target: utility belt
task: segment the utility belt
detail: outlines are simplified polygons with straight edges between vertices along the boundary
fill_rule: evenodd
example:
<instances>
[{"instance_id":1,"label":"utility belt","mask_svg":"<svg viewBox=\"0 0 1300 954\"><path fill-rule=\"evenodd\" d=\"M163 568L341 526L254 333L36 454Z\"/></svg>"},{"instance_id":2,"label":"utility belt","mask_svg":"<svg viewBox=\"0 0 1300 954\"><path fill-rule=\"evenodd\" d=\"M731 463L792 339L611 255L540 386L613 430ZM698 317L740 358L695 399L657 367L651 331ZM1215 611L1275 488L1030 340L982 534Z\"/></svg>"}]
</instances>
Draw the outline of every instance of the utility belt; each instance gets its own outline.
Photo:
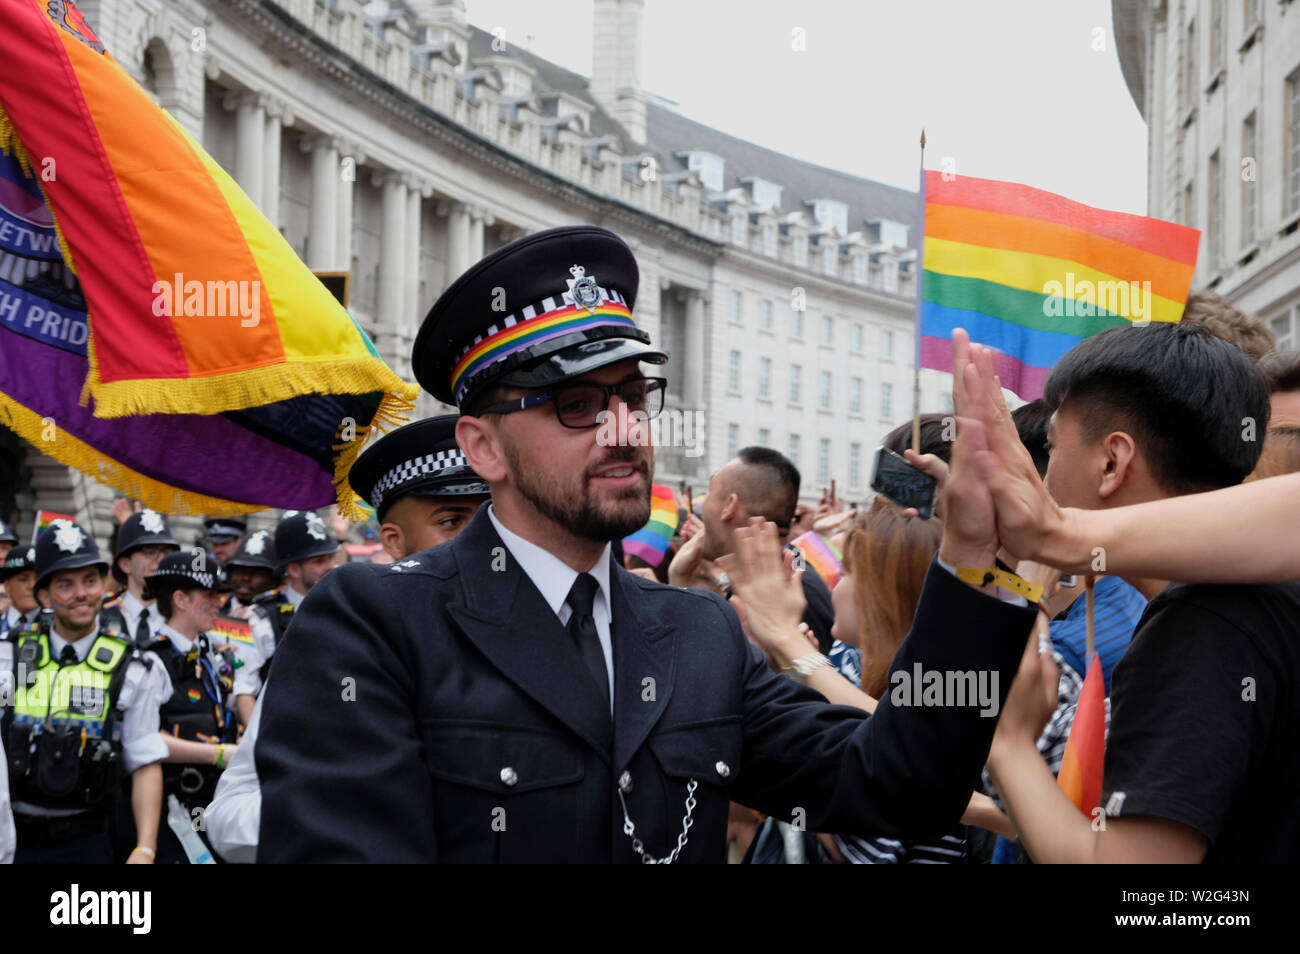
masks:
<instances>
[{"instance_id":1,"label":"utility belt","mask_svg":"<svg viewBox=\"0 0 1300 954\"><path fill-rule=\"evenodd\" d=\"M66 844L70 839L107 832L109 820L108 812L101 810L91 810L68 816L49 816L28 814L15 811L13 815L18 843L25 849L37 849Z\"/></svg>"},{"instance_id":2,"label":"utility belt","mask_svg":"<svg viewBox=\"0 0 1300 954\"><path fill-rule=\"evenodd\" d=\"M14 714L7 725L5 744L13 800L27 802L50 808L85 808L110 806L116 797L123 774L121 751L121 722L115 720L108 738L103 737L104 722L100 720L65 719L43 720L30 716Z\"/></svg>"}]
</instances>

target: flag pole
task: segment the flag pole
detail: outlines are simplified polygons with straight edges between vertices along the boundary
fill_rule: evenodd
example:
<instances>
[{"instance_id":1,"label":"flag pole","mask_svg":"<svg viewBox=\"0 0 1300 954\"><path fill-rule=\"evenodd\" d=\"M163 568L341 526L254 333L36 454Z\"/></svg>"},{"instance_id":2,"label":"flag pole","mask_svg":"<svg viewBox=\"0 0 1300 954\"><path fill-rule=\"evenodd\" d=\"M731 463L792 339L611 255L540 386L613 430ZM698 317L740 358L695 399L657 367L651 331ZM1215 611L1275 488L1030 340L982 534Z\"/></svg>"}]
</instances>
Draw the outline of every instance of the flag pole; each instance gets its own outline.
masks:
<instances>
[{"instance_id":1,"label":"flag pole","mask_svg":"<svg viewBox=\"0 0 1300 954\"><path fill-rule=\"evenodd\" d=\"M1085 576L1086 597L1086 640L1085 677L1095 652L1094 607L1094 590L1096 579L1094 575Z\"/></svg>"},{"instance_id":2,"label":"flag pole","mask_svg":"<svg viewBox=\"0 0 1300 954\"><path fill-rule=\"evenodd\" d=\"M917 453L921 453L920 430L920 379L923 295L924 249L924 226L926 197L925 182L924 152L926 141L924 127L920 137L920 157L917 225L919 233L914 285L916 302L915 307L913 407L912 434L912 448Z\"/></svg>"}]
</instances>

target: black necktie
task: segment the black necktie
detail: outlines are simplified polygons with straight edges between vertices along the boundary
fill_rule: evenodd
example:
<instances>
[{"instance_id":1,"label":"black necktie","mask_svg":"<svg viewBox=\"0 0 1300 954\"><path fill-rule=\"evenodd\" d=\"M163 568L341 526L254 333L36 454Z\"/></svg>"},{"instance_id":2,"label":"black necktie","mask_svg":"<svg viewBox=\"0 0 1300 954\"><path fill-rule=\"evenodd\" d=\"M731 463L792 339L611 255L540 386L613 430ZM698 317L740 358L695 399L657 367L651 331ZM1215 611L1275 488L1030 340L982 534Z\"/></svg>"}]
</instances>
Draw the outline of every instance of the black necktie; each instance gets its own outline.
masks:
<instances>
[{"instance_id":1,"label":"black necktie","mask_svg":"<svg viewBox=\"0 0 1300 954\"><path fill-rule=\"evenodd\" d=\"M142 610L136 627L135 640L138 647L147 647L151 641L151 634L149 624L149 617L148 608Z\"/></svg>"},{"instance_id":2,"label":"black necktie","mask_svg":"<svg viewBox=\"0 0 1300 954\"><path fill-rule=\"evenodd\" d=\"M608 708L610 700L608 673L604 654L592 613L594 600L599 585L591 575L584 573L578 575L567 597L567 601L572 611L567 628L598 687L602 698Z\"/></svg>"},{"instance_id":3,"label":"black necktie","mask_svg":"<svg viewBox=\"0 0 1300 954\"><path fill-rule=\"evenodd\" d=\"M75 650L72 645L66 643L60 654L59 661L60 667L74 665L79 661Z\"/></svg>"}]
</instances>

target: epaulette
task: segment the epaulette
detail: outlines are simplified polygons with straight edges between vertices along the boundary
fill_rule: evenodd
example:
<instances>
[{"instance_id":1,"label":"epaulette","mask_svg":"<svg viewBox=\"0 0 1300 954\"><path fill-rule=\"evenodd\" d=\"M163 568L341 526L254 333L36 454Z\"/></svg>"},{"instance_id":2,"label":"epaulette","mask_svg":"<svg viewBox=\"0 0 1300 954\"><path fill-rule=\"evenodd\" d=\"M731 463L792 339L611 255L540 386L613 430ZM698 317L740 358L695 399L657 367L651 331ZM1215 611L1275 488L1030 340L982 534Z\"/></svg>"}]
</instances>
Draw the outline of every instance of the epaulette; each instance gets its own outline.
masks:
<instances>
[{"instance_id":1,"label":"epaulette","mask_svg":"<svg viewBox=\"0 0 1300 954\"><path fill-rule=\"evenodd\" d=\"M119 609L123 598L120 592L116 595L103 601L101 609Z\"/></svg>"},{"instance_id":2,"label":"epaulette","mask_svg":"<svg viewBox=\"0 0 1300 954\"><path fill-rule=\"evenodd\" d=\"M282 601L288 601L280 590L276 589L272 589L264 592L253 598L252 604L264 604Z\"/></svg>"}]
</instances>

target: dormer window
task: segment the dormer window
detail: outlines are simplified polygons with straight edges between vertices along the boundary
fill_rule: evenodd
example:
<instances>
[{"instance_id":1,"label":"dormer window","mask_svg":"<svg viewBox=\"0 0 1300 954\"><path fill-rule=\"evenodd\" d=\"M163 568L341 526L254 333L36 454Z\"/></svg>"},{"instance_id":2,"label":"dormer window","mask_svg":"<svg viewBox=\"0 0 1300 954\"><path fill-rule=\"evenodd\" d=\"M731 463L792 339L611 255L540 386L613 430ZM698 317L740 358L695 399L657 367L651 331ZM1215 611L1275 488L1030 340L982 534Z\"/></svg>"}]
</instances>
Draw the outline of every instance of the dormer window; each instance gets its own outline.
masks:
<instances>
[{"instance_id":1,"label":"dormer window","mask_svg":"<svg viewBox=\"0 0 1300 954\"><path fill-rule=\"evenodd\" d=\"M712 153L697 150L693 151L679 152L675 154L678 158L684 158L690 171L696 174L707 191L718 192L724 189L724 170L725 164L723 158Z\"/></svg>"}]
</instances>

